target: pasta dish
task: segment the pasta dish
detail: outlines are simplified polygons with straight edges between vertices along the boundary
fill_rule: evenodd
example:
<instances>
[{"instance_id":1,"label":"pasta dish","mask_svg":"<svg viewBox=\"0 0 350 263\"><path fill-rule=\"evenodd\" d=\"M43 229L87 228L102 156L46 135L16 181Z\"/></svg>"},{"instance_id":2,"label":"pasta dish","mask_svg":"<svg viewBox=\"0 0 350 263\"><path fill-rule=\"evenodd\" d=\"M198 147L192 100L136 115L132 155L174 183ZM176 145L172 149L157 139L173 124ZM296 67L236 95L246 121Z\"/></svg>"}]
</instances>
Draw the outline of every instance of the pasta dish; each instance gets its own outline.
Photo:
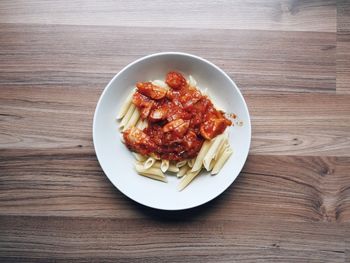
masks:
<instances>
[{"instance_id":1,"label":"pasta dish","mask_svg":"<svg viewBox=\"0 0 350 263\"><path fill-rule=\"evenodd\" d=\"M120 122L119 126L122 132L122 140L128 148L134 153L136 160L135 169L141 175L167 183L165 172L176 173L180 179L179 190L183 190L200 172L204 168L213 175L218 173L233 152L228 143L228 135L225 129L233 123L224 115L224 111L217 109L209 97L197 87L195 79L190 75L187 81L181 73L172 71L166 75L165 81L157 80L146 82L138 82L123 104L117 117Z\"/></svg>"}]
</instances>

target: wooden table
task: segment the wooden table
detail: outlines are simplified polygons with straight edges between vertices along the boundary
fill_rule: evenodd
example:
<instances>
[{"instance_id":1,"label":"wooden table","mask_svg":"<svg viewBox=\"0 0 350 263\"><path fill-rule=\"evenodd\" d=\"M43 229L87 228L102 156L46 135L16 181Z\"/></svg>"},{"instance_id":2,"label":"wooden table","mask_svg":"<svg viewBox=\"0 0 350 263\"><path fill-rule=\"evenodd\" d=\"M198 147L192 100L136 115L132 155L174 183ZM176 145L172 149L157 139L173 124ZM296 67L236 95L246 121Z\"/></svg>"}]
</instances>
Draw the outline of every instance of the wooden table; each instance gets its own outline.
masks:
<instances>
[{"instance_id":1,"label":"wooden table","mask_svg":"<svg viewBox=\"0 0 350 263\"><path fill-rule=\"evenodd\" d=\"M7 262L229 262L350 262L350 5L348 1L293 1L271 0L236 1L153 1L24 1L1 0L0 8L0 262ZM114 188L102 171L96 159L92 142L92 119L96 103L104 87L113 76L128 63L142 56L161 51L181 51L196 54L213 62L226 71L236 82L244 94L251 113L253 132L251 149L246 165L236 181L223 195L206 205L188 211L172 213L154 210L136 204Z\"/></svg>"}]
</instances>

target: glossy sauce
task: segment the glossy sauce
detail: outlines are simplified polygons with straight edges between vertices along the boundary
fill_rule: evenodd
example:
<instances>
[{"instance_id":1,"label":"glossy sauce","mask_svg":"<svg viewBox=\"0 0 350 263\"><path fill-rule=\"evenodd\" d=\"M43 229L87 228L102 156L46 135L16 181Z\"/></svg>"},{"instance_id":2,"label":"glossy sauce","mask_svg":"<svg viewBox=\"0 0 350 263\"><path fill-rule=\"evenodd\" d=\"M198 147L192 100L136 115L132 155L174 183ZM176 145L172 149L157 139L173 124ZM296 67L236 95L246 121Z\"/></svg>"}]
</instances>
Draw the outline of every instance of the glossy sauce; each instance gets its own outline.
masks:
<instances>
[{"instance_id":1,"label":"glossy sauce","mask_svg":"<svg viewBox=\"0 0 350 263\"><path fill-rule=\"evenodd\" d=\"M141 131L137 128L133 127L125 131L123 136L126 144L130 149L144 155L154 155L162 159L173 160L179 161L196 157L205 139L212 139L223 132L232 122L225 117L223 112L216 110L211 101L198 90L194 87L190 87L187 83L185 78L179 72L169 72L166 77L166 82L170 88L169 90L165 88L153 85L151 82L140 82L136 84L137 90L133 96L133 102L140 111L142 119L146 119L149 126Z\"/></svg>"}]
</instances>

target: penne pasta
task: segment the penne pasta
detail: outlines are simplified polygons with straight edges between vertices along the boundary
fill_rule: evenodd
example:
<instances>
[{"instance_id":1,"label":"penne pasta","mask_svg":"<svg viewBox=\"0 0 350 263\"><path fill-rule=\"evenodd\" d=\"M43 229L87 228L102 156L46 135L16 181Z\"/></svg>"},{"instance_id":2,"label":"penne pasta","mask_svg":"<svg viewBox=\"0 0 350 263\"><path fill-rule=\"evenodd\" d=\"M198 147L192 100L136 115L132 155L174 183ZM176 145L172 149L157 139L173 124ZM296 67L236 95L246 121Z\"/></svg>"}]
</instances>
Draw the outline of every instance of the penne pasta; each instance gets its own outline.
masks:
<instances>
[{"instance_id":1,"label":"penne pasta","mask_svg":"<svg viewBox=\"0 0 350 263\"><path fill-rule=\"evenodd\" d=\"M156 160L161 160L160 157L159 158L156 154L152 153L151 152L150 157L151 157Z\"/></svg>"},{"instance_id":2,"label":"penne pasta","mask_svg":"<svg viewBox=\"0 0 350 263\"><path fill-rule=\"evenodd\" d=\"M155 164L155 159L152 157L150 157L143 163L144 169L148 169L153 166L154 162Z\"/></svg>"},{"instance_id":3,"label":"penne pasta","mask_svg":"<svg viewBox=\"0 0 350 263\"><path fill-rule=\"evenodd\" d=\"M148 126L147 121L145 120L143 120L141 125L140 129L142 129L142 130Z\"/></svg>"},{"instance_id":4,"label":"penne pasta","mask_svg":"<svg viewBox=\"0 0 350 263\"><path fill-rule=\"evenodd\" d=\"M142 125L143 127L143 120L140 118L139 118L135 126L136 127L139 129L143 130Z\"/></svg>"},{"instance_id":5,"label":"penne pasta","mask_svg":"<svg viewBox=\"0 0 350 263\"><path fill-rule=\"evenodd\" d=\"M136 126L138 128L141 130L142 130L147 127L147 123L146 120L143 120L140 118L137 123Z\"/></svg>"},{"instance_id":6,"label":"penne pasta","mask_svg":"<svg viewBox=\"0 0 350 263\"><path fill-rule=\"evenodd\" d=\"M196 87L197 85L197 83L195 79L190 75L189 76L188 85L191 87Z\"/></svg>"},{"instance_id":7,"label":"penne pasta","mask_svg":"<svg viewBox=\"0 0 350 263\"><path fill-rule=\"evenodd\" d=\"M226 137L226 134L219 134L213 141L213 142L205 155L203 159L203 164L206 170L209 171L209 168L210 164L214 158L218 151L225 141Z\"/></svg>"},{"instance_id":8,"label":"penne pasta","mask_svg":"<svg viewBox=\"0 0 350 263\"><path fill-rule=\"evenodd\" d=\"M170 164L168 170L167 171L175 173L179 172L180 169L173 164Z\"/></svg>"},{"instance_id":9,"label":"penne pasta","mask_svg":"<svg viewBox=\"0 0 350 263\"><path fill-rule=\"evenodd\" d=\"M132 115L126 125L124 126L123 131L131 127L136 125L136 124L140 118L140 113L138 109L136 107Z\"/></svg>"},{"instance_id":10,"label":"penne pasta","mask_svg":"<svg viewBox=\"0 0 350 263\"><path fill-rule=\"evenodd\" d=\"M167 171L170 172L178 172L179 170L179 168L175 166L176 165L170 163L168 168ZM152 168L153 167L156 168L161 169L161 162L157 161L153 164Z\"/></svg>"},{"instance_id":11,"label":"penne pasta","mask_svg":"<svg viewBox=\"0 0 350 263\"><path fill-rule=\"evenodd\" d=\"M213 99L213 96L208 93L210 92L206 89L208 88L205 88L203 94L204 94L211 100L216 109L218 109L220 111L225 112L224 108L217 104L218 102L218 100L217 99Z\"/></svg>"},{"instance_id":12,"label":"penne pasta","mask_svg":"<svg viewBox=\"0 0 350 263\"><path fill-rule=\"evenodd\" d=\"M210 162L209 169L206 171L211 171L213 168L215 164L215 160L214 159Z\"/></svg>"},{"instance_id":13,"label":"penne pasta","mask_svg":"<svg viewBox=\"0 0 350 263\"><path fill-rule=\"evenodd\" d=\"M177 174L177 177L180 178L184 176L190 169L191 168L187 165L183 166L179 169L179 170Z\"/></svg>"},{"instance_id":14,"label":"penne pasta","mask_svg":"<svg viewBox=\"0 0 350 263\"><path fill-rule=\"evenodd\" d=\"M116 119L120 119L124 117L126 114L132 102L133 95L134 93L134 88L128 95L125 100L125 101L122 105L122 107L121 107L117 116Z\"/></svg>"},{"instance_id":15,"label":"penne pasta","mask_svg":"<svg viewBox=\"0 0 350 263\"><path fill-rule=\"evenodd\" d=\"M216 152L215 151L214 159L215 161L218 157L219 152L223 149L226 144L228 144L228 134L225 134L224 138L221 142Z\"/></svg>"},{"instance_id":16,"label":"penne pasta","mask_svg":"<svg viewBox=\"0 0 350 263\"><path fill-rule=\"evenodd\" d=\"M195 177L199 174L201 170L196 170L198 171L193 171L187 172L185 176L182 178L180 183L178 187L178 190L181 191L188 186Z\"/></svg>"},{"instance_id":17,"label":"penne pasta","mask_svg":"<svg viewBox=\"0 0 350 263\"><path fill-rule=\"evenodd\" d=\"M219 155L220 157L227 146L228 148L227 137L219 147L216 153L215 154L214 158L211 161L209 166L209 170L208 168L207 171L211 171L213 168L217 159Z\"/></svg>"},{"instance_id":18,"label":"penne pasta","mask_svg":"<svg viewBox=\"0 0 350 263\"><path fill-rule=\"evenodd\" d=\"M122 143L125 144L125 142L124 138L123 133L120 133L120 138Z\"/></svg>"},{"instance_id":19,"label":"penne pasta","mask_svg":"<svg viewBox=\"0 0 350 263\"><path fill-rule=\"evenodd\" d=\"M201 169L203 161L204 158L208 151L210 147L213 142L213 140L205 140L205 141L202 146L196 158L191 171L193 171L193 172Z\"/></svg>"},{"instance_id":20,"label":"penne pasta","mask_svg":"<svg viewBox=\"0 0 350 263\"><path fill-rule=\"evenodd\" d=\"M229 147L229 144L227 140L225 140L224 144L222 146L218 151L214 159L216 161L223 153L225 149Z\"/></svg>"},{"instance_id":21,"label":"penne pasta","mask_svg":"<svg viewBox=\"0 0 350 263\"><path fill-rule=\"evenodd\" d=\"M149 178L164 182L168 182L166 178L167 177L162 177L154 174L142 172L138 172L138 174Z\"/></svg>"},{"instance_id":22,"label":"penne pasta","mask_svg":"<svg viewBox=\"0 0 350 263\"><path fill-rule=\"evenodd\" d=\"M123 130L123 129L127 123L128 123L136 108L134 104L131 104L130 107L129 107L127 112L124 117L123 117L119 126L119 128Z\"/></svg>"},{"instance_id":23,"label":"penne pasta","mask_svg":"<svg viewBox=\"0 0 350 263\"><path fill-rule=\"evenodd\" d=\"M138 174L157 180L165 182L167 182L167 180L164 174L159 169L150 167L152 168L145 169L141 163L136 163L135 166L135 168Z\"/></svg>"},{"instance_id":24,"label":"penne pasta","mask_svg":"<svg viewBox=\"0 0 350 263\"><path fill-rule=\"evenodd\" d=\"M134 155L136 160L140 162L144 162L147 158L147 157L138 153L134 152L133 151L133 155Z\"/></svg>"},{"instance_id":25,"label":"penne pasta","mask_svg":"<svg viewBox=\"0 0 350 263\"><path fill-rule=\"evenodd\" d=\"M206 88L202 90L201 91L202 95L203 95L207 96L208 93L208 89Z\"/></svg>"},{"instance_id":26,"label":"penne pasta","mask_svg":"<svg viewBox=\"0 0 350 263\"><path fill-rule=\"evenodd\" d=\"M158 161L154 162L155 163L151 166L154 168L158 168L159 170L161 166L161 162L159 161Z\"/></svg>"},{"instance_id":27,"label":"penne pasta","mask_svg":"<svg viewBox=\"0 0 350 263\"><path fill-rule=\"evenodd\" d=\"M185 166L187 164L187 160L184 160L176 163L176 167L180 168L181 167Z\"/></svg>"},{"instance_id":28,"label":"penne pasta","mask_svg":"<svg viewBox=\"0 0 350 263\"><path fill-rule=\"evenodd\" d=\"M169 160L161 160L161 164L160 168L162 172L166 172L168 170L169 166Z\"/></svg>"},{"instance_id":29,"label":"penne pasta","mask_svg":"<svg viewBox=\"0 0 350 263\"><path fill-rule=\"evenodd\" d=\"M212 175L214 175L218 173L221 170L225 163L229 158L232 155L233 151L230 147L226 147L221 156L219 157L214 166L211 172Z\"/></svg>"},{"instance_id":30,"label":"penne pasta","mask_svg":"<svg viewBox=\"0 0 350 263\"><path fill-rule=\"evenodd\" d=\"M146 168L144 167L144 163L136 161L135 164L135 168L137 172L142 172L146 173L148 171L150 173L152 173L152 170L154 174L162 175L163 173L159 170L161 169L157 169L157 167L152 167ZM157 171L156 173L155 171L156 169Z\"/></svg>"},{"instance_id":31,"label":"penne pasta","mask_svg":"<svg viewBox=\"0 0 350 263\"><path fill-rule=\"evenodd\" d=\"M187 161L188 166L191 168L193 167L195 160L195 158L192 159Z\"/></svg>"},{"instance_id":32,"label":"penne pasta","mask_svg":"<svg viewBox=\"0 0 350 263\"><path fill-rule=\"evenodd\" d=\"M169 87L164 81L160 80L156 80L152 81L152 84L163 88L169 89Z\"/></svg>"}]
</instances>

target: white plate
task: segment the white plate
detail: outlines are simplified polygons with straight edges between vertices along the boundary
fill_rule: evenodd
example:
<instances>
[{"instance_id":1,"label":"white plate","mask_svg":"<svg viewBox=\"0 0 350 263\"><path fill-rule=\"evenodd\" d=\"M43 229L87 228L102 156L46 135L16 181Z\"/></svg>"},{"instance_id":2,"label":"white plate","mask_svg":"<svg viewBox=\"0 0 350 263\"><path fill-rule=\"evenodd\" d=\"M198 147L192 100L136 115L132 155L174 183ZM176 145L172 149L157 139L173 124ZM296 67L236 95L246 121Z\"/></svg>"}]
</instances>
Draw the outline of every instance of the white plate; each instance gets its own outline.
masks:
<instances>
[{"instance_id":1,"label":"white plate","mask_svg":"<svg viewBox=\"0 0 350 263\"><path fill-rule=\"evenodd\" d=\"M215 198L231 185L240 172L246 160L249 150L251 138L251 127L249 113L243 97L234 82L219 68L210 62L199 57L184 53L168 52L154 54L144 57L133 62L120 71L110 82L103 91L96 108L93 124L93 141L97 157L102 168L109 179L121 192L138 203L154 208L166 210L178 210L192 208L205 203ZM115 118L122 103L137 81L145 81L157 79L164 79L167 72L172 70L177 70L194 77L197 81L197 85L202 89L207 89L215 104L220 106L228 113L235 113L242 122L242 126L235 125L229 128L229 140L234 153L219 173L213 176L202 172L189 186L179 193L177 187L180 180L169 174L167 183L157 181L138 175L133 168L135 160L131 153L120 140L120 133Z\"/></svg>"}]
</instances>

